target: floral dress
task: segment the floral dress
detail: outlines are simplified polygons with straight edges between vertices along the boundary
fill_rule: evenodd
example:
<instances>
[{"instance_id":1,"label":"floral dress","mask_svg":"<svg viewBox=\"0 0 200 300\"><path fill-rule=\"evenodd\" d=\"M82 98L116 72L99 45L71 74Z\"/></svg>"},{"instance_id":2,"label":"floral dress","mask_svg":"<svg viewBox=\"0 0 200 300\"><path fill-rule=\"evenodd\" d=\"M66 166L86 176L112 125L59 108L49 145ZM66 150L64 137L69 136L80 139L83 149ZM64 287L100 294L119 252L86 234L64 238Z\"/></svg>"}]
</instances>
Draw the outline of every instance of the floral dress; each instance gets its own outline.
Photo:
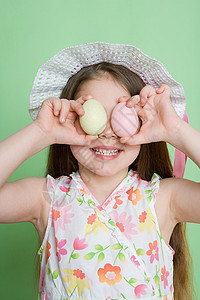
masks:
<instances>
[{"instance_id":1,"label":"floral dress","mask_svg":"<svg viewBox=\"0 0 200 300\"><path fill-rule=\"evenodd\" d=\"M131 169L123 180L111 194L107 200L101 206L97 201L82 180L78 171L66 176L62 176L56 179L47 174L47 186L51 201L47 227L43 241L39 250L41 269L38 299L53 300L64 300L68 299L85 300L97 300L140 299L144 300L157 299L169 300L173 299L173 260L174 250L166 244L161 235L155 210L156 194L159 188L160 176L155 173L150 181L145 181L140 178L137 172Z\"/></svg>"}]
</instances>

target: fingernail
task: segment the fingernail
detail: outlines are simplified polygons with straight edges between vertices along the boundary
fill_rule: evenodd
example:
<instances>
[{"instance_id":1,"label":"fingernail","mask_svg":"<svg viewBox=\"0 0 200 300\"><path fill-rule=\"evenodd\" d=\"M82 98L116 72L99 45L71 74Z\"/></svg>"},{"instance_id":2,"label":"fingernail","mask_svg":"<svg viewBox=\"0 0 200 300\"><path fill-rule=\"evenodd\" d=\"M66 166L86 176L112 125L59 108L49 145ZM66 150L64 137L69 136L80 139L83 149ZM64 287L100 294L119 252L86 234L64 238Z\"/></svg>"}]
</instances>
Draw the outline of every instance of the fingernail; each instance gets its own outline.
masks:
<instances>
[{"instance_id":1,"label":"fingernail","mask_svg":"<svg viewBox=\"0 0 200 300\"><path fill-rule=\"evenodd\" d=\"M61 120L61 122L65 122L65 117L62 117Z\"/></svg>"},{"instance_id":2,"label":"fingernail","mask_svg":"<svg viewBox=\"0 0 200 300\"><path fill-rule=\"evenodd\" d=\"M94 98L90 95L84 95L83 98L88 98L86 99L90 98L88 99Z\"/></svg>"},{"instance_id":3,"label":"fingernail","mask_svg":"<svg viewBox=\"0 0 200 300\"><path fill-rule=\"evenodd\" d=\"M145 102L148 101L143 97L140 99Z\"/></svg>"},{"instance_id":4,"label":"fingernail","mask_svg":"<svg viewBox=\"0 0 200 300\"><path fill-rule=\"evenodd\" d=\"M129 97L127 96L123 96L118 99L122 99L120 98L124 99L127 99Z\"/></svg>"},{"instance_id":5,"label":"fingernail","mask_svg":"<svg viewBox=\"0 0 200 300\"><path fill-rule=\"evenodd\" d=\"M91 135L92 139L94 139L98 138L98 135Z\"/></svg>"}]
</instances>

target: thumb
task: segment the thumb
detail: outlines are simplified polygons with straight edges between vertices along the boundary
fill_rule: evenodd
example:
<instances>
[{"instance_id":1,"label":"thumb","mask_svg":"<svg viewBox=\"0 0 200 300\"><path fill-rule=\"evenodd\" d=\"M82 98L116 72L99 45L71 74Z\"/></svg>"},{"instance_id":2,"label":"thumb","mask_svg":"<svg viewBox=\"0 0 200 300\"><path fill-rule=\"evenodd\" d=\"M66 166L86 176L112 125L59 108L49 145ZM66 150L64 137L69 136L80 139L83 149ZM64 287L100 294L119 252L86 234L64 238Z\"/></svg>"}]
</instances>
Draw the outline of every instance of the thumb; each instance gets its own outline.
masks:
<instances>
[{"instance_id":1,"label":"thumb","mask_svg":"<svg viewBox=\"0 0 200 300\"><path fill-rule=\"evenodd\" d=\"M81 145L89 145L95 140L98 138L98 135L79 135L79 137L77 139L78 144Z\"/></svg>"},{"instance_id":2,"label":"thumb","mask_svg":"<svg viewBox=\"0 0 200 300\"><path fill-rule=\"evenodd\" d=\"M121 143L125 143L129 145L139 145L144 144L149 142L147 141L146 141L144 136L140 132L137 134L132 135L134 136L122 137L120 140Z\"/></svg>"}]
</instances>

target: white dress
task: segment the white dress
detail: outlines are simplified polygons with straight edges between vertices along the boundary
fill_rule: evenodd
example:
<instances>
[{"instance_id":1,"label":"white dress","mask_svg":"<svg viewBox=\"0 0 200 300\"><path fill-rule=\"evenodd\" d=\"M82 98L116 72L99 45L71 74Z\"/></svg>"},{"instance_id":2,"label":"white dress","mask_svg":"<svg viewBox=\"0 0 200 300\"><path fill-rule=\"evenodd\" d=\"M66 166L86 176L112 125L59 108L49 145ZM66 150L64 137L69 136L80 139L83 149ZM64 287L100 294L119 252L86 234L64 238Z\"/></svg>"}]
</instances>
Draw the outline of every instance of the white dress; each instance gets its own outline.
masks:
<instances>
[{"instance_id":1,"label":"white dress","mask_svg":"<svg viewBox=\"0 0 200 300\"><path fill-rule=\"evenodd\" d=\"M144 300L157 299L169 300L173 299L173 260L174 250L164 242L160 232L154 206L157 192L159 188L160 177L155 172L150 182L141 179L136 171L130 170L124 179L101 206L88 189L82 180L78 171L66 176L62 176L56 179L47 174L47 186L51 199L51 203L46 231L42 244L38 252L40 256L41 269L38 299L55 300L67 299L96 300L140 299Z\"/></svg>"}]
</instances>

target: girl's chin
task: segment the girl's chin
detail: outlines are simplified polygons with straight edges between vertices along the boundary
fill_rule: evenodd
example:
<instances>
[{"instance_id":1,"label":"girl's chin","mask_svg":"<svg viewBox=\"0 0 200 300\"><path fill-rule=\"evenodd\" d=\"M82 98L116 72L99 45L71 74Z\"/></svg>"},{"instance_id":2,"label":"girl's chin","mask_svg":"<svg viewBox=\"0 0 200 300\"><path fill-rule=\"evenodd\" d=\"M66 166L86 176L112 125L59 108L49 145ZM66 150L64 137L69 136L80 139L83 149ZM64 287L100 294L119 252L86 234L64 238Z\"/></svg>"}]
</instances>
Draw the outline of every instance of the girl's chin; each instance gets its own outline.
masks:
<instances>
[{"instance_id":1,"label":"girl's chin","mask_svg":"<svg viewBox=\"0 0 200 300\"><path fill-rule=\"evenodd\" d=\"M110 166L103 164L105 165L92 164L94 165L88 165L86 166L82 165L79 167L79 171L86 173L88 178L91 174L91 176L95 176L108 177L115 176L113 175L119 174L120 170L120 169L113 167L115 166L110 167ZM128 166L126 169L128 170Z\"/></svg>"}]
</instances>

